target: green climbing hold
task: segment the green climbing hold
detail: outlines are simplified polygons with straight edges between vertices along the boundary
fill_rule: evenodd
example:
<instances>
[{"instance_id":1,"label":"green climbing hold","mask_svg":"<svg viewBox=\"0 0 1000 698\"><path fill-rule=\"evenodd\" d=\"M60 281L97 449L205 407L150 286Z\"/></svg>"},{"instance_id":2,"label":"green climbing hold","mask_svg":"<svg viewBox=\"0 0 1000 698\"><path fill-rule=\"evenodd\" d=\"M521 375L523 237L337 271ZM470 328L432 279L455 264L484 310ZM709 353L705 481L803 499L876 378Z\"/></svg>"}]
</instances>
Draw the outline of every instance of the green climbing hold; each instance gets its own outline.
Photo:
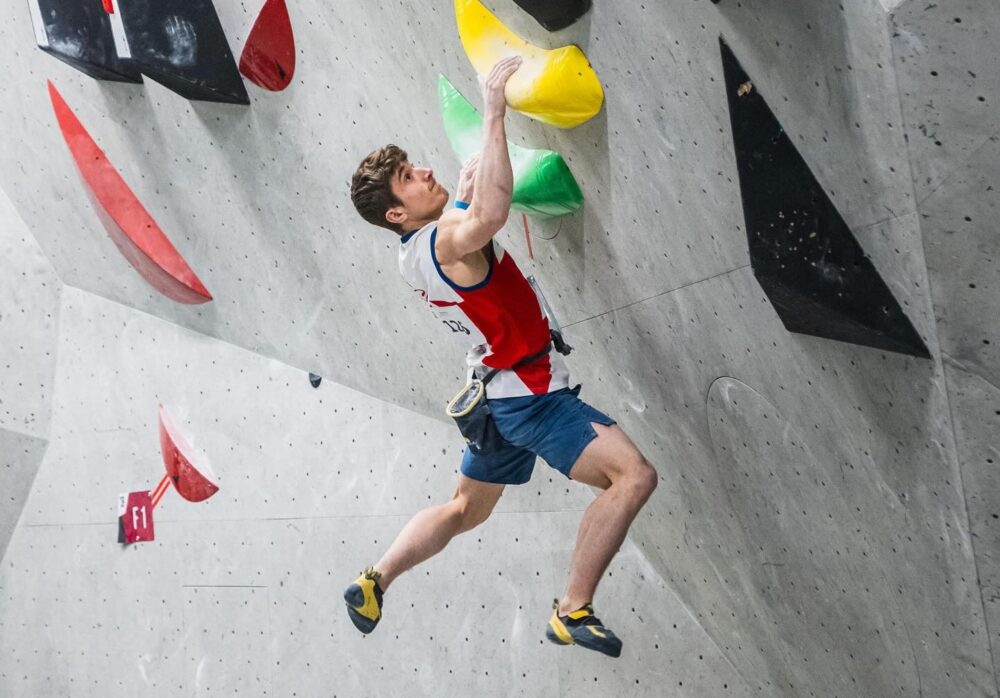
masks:
<instances>
[{"instance_id":1,"label":"green climbing hold","mask_svg":"<svg viewBox=\"0 0 1000 698\"><path fill-rule=\"evenodd\" d=\"M525 148L507 141L514 175L514 186L512 209L540 218L549 218L573 213L580 208L583 202L583 195L578 184L561 155L551 150ZM444 76L439 75L439 95L445 130L453 149L462 163L480 151L482 140L482 116Z\"/></svg>"}]
</instances>

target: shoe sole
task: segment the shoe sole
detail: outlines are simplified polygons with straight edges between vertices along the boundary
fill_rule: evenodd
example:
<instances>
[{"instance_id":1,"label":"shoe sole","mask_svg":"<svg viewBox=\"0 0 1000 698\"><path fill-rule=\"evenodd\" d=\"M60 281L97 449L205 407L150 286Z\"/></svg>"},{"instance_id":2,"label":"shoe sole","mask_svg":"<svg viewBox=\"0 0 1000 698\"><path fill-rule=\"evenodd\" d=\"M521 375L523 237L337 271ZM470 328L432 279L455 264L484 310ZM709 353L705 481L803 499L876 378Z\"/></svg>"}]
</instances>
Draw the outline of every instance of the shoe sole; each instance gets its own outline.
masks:
<instances>
[{"instance_id":1,"label":"shoe sole","mask_svg":"<svg viewBox=\"0 0 1000 698\"><path fill-rule=\"evenodd\" d=\"M622 645L620 641L609 644L592 644L585 640L583 641L577 640L575 644L586 649L592 650L613 658L617 658L621 656Z\"/></svg>"},{"instance_id":2,"label":"shoe sole","mask_svg":"<svg viewBox=\"0 0 1000 698\"><path fill-rule=\"evenodd\" d=\"M574 644L586 649L597 652L613 658L621 657L622 644L620 640L612 643L592 643L585 639L575 639L571 642L567 642L558 636L558 635L551 625L546 628L546 638L551 642L558 645L563 646Z\"/></svg>"},{"instance_id":3,"label":"shoe sole","mask_svg":"<svg viewBox=\"0 0 1000 698\"><path fill-rule=\"evenodd\" d=\"M373 620L359 613L355 608L365 605L364 591L357 584L353 584L344 592L344 599L347 605L347 609L349 617L357 629L365 634L369 634L374 630L380 619Z\"/></svg>"}]
</instances>

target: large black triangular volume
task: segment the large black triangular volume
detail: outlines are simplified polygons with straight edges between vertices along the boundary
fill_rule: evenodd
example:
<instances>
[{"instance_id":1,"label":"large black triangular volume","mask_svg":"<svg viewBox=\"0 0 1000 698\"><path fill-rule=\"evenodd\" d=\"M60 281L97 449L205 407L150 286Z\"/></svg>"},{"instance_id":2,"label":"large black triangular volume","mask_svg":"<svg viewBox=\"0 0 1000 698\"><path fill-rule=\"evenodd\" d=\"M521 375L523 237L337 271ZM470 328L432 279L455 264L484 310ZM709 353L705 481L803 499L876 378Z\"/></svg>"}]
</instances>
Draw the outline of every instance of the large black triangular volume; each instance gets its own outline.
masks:
<instances>
[{"instance_id":1,"label":"large black triangular volume","mask_svg":"<svg viewBox=\"0 0 1000 698\"><path fill-rule=\"evenodd\" d=\"M187 99L249 105L249 98L215 9L211 0L114 0L124 29L125 45L119 45L119 55L128 55L139 67L143 73Z\"/></svg>"},{"instance_id":2,"label":"large black triangular volume","mask_svg":"<svg viewBox=\"0 0 1000 698\"><path fill-rule=\"evenodd\" d=\"M527 12L546 29L550 31L556 31L572 25L590 9L592 0L514 0L516 4Z\"/></svg>"},{"instance_id":3,"label":"large black triangular volume","mask_svg":"<svg viewBox=\"0 0 1000 698\"><path fill-rule=\"evenodd\" d=\"M114 41L110 17L105 10L101 0L28 0L38 45L43 50L95 79L121 82L142 83L142 78L138 69L127 61L119 58Z\"/></svg>"},{"instance_id":4,"label":"large black triangular volume","mask_svg":"<svg viewBox=\"0 0 1000 698\"><path fill-rule=\"evenodd\" d=\"M836 208L726 43L720 40L751 262L755 275L787 330L930 359L928 349Z\"/></svg>"}]
</instances>

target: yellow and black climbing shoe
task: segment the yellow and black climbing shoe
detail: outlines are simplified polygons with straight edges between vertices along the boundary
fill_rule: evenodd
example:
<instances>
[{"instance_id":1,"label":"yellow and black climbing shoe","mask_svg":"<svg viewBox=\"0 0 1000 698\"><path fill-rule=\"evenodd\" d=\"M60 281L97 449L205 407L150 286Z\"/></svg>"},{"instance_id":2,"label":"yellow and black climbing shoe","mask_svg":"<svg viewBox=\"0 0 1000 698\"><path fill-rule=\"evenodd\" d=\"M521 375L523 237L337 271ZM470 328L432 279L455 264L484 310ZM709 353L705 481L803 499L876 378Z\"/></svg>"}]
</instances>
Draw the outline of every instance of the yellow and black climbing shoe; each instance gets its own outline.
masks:
<instances>
[{"instance_id":1,"label":"yellow and black climbing shoe","mask_svg":"<svg viewBox=\"0 0 1000 698\"><path fill-rule=\"evenodd\" d=\"M620 657L622 642L610 629L606 628L594 614L592 605L588 603L579 609L563 616L558 615L558 598L553 605L554 610L546 631L546 636L551 642L561 645L575 644L613 657Z\"/></svg>"},{"instance_id":2,"label":"yellow and black climbing shoe","mask_svg":"<svg viewBox=\"0 0 1000 698\"><path fill-rule=\"evenodd\" d=\"M347 588L344 595L350 619L361 632L367 634L373 631L380 619L383 600L383 593L378 583L380 573L375 571L371 566L364 570L359 578Z\"/></svg>"}]
</instances>

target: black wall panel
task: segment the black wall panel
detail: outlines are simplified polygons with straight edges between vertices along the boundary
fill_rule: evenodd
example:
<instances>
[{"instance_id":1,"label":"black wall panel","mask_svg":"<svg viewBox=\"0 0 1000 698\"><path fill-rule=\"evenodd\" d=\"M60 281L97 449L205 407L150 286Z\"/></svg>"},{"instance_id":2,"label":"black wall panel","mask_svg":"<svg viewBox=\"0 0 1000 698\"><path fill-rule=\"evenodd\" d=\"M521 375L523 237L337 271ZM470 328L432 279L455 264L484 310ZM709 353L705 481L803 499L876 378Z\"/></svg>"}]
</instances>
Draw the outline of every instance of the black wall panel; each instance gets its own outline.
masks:
<instances>
[{"instance_id":1,"label":"black wall panel","mask_svg":"<svg viewBox=\"0 0 1000 698\"><path fill-rule=\"evenodd\" d=\"M131 57L143 73L188 99L241 104L249 104L247 92L213 4L210 0L115 0L122 19Z\"/></svg>"},{"instance_id":2,"label":"black wall panel","mask_svg":"<svg viewBox=\"0 0 1000 698\"><path fill-rule=\"evenodd\" d=\"M726 43L720 40L752 269L787 330L926 358L930 357L926 346L828 196Z\"/></svg>"},{"instance_id":3,"label":"black wall panel","mask_svg":"<svg viewBox=\"0 0 1000 698\"><path fill-rule=\"evenodd\" d=\"M544 27L550 31L556 31L572 25L590 9L592 0L515 0L516 4L530 14Z\"/></svg>"},{"instance_id":4,"label":"black wall panel","mask_svg":"<svg viewBox=\"0 0 1000 698\"><path fill-rule=\"evenodd\" d=\"M38 46L45 51L95 79L138 83L143 82L139 71L126 60L120 59L116 50L109 16L100 0L29 0Z\"/></svg>"}]
</instances>

